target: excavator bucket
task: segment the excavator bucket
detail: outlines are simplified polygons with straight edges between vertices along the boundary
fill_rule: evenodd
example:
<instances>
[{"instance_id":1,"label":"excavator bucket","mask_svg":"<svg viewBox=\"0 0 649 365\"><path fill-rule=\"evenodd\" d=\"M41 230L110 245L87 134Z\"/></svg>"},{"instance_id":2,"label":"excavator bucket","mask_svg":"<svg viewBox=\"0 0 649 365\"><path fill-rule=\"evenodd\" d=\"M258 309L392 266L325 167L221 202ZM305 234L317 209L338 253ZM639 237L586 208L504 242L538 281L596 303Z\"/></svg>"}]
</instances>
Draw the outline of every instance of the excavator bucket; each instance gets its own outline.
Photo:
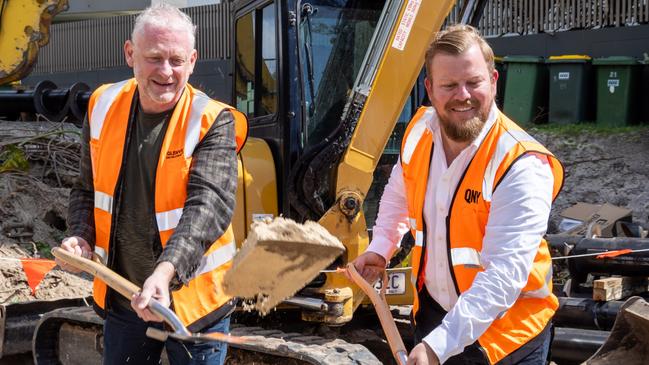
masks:
<instances>
[{"instance_id":1,"label":"excavator bucket","mask_svg":"<svg viewBox=\"0 0 649 365\"><path fill-rule=\"evenodd\" d=\"M625 302L621 307L612 330L607 340L597 352L583 364L590 365L634 365L647 364L649 360L649 304L643 298L637 297L632 297Z\"/></svg>"},{"instance_id":2,"label":"excavator bucket","mask_svg":"<svg viewBox=\"0 0 649 365\"><path fill-rule=\"evenodd\" d=\"M344 245L317 222L307 221L304 225L282 217L272 220L262 221L253 223L247 239L233 260L233 266L225 274L223 285L224 291L231 296L251 299L244 308L258 310L262 315L266 314L283 300L290 297L312 280L344 251Z\"/></svg>"}]
</instances>

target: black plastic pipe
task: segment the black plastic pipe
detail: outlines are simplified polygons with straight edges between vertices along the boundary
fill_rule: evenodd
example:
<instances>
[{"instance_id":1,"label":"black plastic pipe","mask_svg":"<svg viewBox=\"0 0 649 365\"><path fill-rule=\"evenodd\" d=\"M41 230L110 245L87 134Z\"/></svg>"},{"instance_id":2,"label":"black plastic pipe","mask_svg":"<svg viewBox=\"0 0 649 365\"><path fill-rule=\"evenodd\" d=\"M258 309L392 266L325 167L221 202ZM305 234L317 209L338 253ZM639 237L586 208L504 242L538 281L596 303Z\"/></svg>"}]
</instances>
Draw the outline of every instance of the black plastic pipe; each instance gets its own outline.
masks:
<instances>
[{"instance_id":1,"label":"black plastic pipe","mask_svg":"<svg viewBox=\"0 0 649 365\"><path fill-rule=\"evenodd\" d=\"M566 327L586 329L609 330L613 327L616 317L624 301L610 301L606 302L598 301L588 298L559 297L559 307L553 319L554 324L559 327Z\"/></svg>"},{"instance_id":2,"label":"black plastic pipe","mask_svg":"<svg viewBox=\"0 0 649 365\"><path fill-rule=\"evenodd\" d=\"M551 348L551 359L558 364L565 365L580 364L593 355L604 343L609 335L609 331L604 331L556 327L554 330L554 335Z\"/></svg>"}]
</instances>

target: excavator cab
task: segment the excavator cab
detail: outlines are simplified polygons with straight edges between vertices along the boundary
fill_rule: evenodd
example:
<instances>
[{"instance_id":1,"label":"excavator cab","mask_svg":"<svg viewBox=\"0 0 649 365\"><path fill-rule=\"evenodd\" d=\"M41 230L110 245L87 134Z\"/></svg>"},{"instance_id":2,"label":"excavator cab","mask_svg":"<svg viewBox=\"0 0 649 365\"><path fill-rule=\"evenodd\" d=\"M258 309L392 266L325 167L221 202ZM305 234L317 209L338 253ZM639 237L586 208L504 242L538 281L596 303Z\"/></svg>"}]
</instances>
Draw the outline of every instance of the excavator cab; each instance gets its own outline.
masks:
<instances>
[{"instance_id":1,"label":"excavator cab","mask_svg":"<svg viewBox=\"0 0 649 365\"><path fill-rule=\"evenodd\" d=\"M355 127L353 118L344 118L345 113L350 111L350 101L362 70L377 73L378 64L368 65L368 51L380 26L386 34L392 29L385 19L396 16L397 7L388 8L385 1L351 1L312 0L308 1L259 1L237 2L232 4L234 40L232 56L233 84L233 104L249 117L249 139L241 154L239 203L234 218L235 234L239 243L245 239L247 227L256 219L281 215L300 221L320 219L336 202L336 187L339 176L337 167L345 151ZM335 325L344 324L352 318L353 307L346 304L353 295L348 282L334 272L323 273L287 303L304 308L303 319ZM370 182L375 174L379 177L367 194L371 198L359 205L372 222L377 211L380 191L387 180L391 166L397 161L402 134L423 88L415 88L402 113L399 109L397 128L393 133L391 127L377 126L376 131L386 129L390 137L377 169L364 173ZM411 299L407 282L407 269L400 268L397 275L391 274L389 279L392 297L400 297L399 304L409 304ZM355 243L348 246L347 255L338 259L331 267L342 266L366 248ZM368 234L366 229L362 236L366 246ZM315 308L332 308L326 312ZM405 97L412 92L409 85ZM325 225L331 232L335 228Z\"/></svg>"}]
</instances>

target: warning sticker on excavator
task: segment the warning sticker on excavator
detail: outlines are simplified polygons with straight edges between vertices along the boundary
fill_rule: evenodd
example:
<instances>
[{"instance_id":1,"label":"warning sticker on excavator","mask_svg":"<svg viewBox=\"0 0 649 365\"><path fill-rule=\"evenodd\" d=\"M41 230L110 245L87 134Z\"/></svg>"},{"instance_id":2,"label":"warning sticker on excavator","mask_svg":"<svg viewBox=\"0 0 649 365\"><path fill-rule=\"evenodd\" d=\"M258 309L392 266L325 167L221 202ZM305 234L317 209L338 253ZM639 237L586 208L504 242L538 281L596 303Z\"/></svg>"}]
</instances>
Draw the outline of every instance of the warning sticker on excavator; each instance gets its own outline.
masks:
<instances>
[{"instance_id":1,"label":"warning sticker on excavator","mask_svg":"<svg viewBox=\"0 0 649 365\"><path fill-rule=\"evenodd\" d=\"M406 273L402 272L397 272L393 273L388 273L387 284L385 293L388 295L398 295L405 294L406 290ZM375 283L374 287L377 292L380 292L382 285L382 278Z\"/></svg>"},{"instance_id":2,"label":"warning sticker on excavator","mask_svg":"<svg viewBox=\"0 0 649 365\"><path fill-rule=\"evenodd\" d=\"M421 0L410 0L406 6L403 16L399 25L392 44L392 47L401 51L404 49L413 25L421 3Z\"/></svg>"}]
</instances>

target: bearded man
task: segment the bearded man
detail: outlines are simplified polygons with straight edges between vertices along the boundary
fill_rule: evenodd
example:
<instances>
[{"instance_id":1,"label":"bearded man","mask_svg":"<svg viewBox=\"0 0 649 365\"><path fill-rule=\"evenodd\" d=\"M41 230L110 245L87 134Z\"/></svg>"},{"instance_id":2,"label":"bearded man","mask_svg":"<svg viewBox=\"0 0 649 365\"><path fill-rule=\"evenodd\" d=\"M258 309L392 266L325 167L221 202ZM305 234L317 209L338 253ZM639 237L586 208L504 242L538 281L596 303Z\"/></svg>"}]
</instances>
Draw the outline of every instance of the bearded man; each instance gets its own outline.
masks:
<instances>
[{"instance_id":1,"label":"bearded man","mask_svg":"<svg viewBox=\"0 0 649 365\"><path fill-rule=\"evenodd\" d=\"M551 320L559 302L552 292L552 265L547 243L544 239L552 201L560 191L563 179L563 166L549 151L497 109L495 99L498 73L495 69L493 51L473 27L457 24L438 34L426 53L426 90L433 107L419 109L406 129L399 160L394 167L382 198L369 249L354 261L355 267L369 281L376 281L397 248L402 236L409 230L415 239L412 255L412 272L411 283L416 291L412 320L415 330L415 345L410 354L407 364L545 364L548 354L552 331Z\"/></svg>"}]
</instances>

